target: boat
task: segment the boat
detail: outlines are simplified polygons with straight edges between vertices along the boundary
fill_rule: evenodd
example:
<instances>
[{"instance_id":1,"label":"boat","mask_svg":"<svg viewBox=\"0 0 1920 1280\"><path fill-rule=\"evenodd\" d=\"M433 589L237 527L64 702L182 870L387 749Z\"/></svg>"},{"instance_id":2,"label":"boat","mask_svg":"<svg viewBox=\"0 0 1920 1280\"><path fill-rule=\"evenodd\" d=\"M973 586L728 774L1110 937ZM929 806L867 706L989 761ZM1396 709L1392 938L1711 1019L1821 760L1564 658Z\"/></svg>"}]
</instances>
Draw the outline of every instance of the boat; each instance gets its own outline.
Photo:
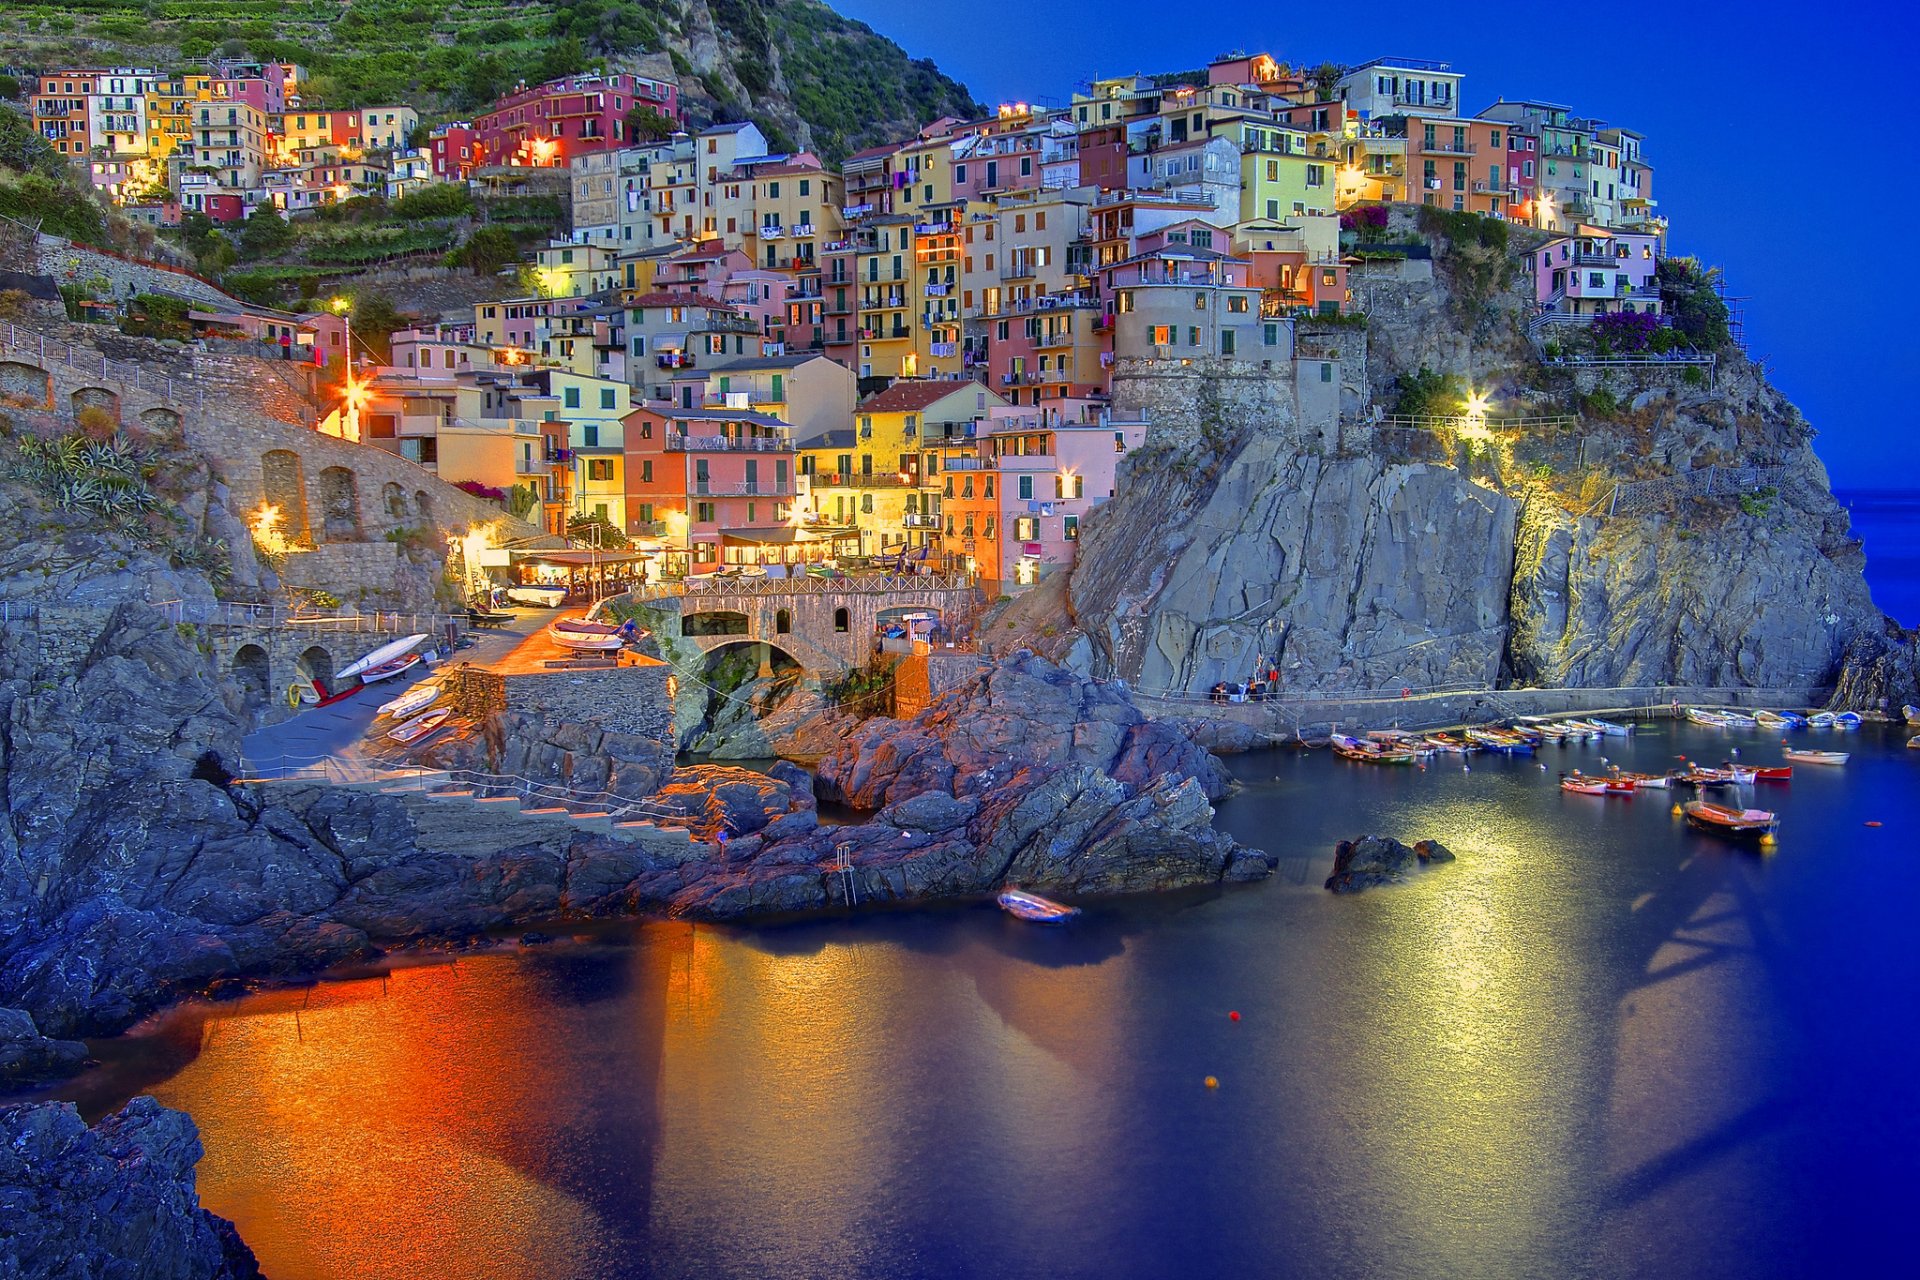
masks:
<instances>
[{"instance_id":1,"label":"boat","mask_svg":"<svg viewBox=\"0 0 1920 1280\"><path fill-rule=\"evenodd\" d=\"M524 586L507 587L506 596L514 602L539 607L559 607L565 603L568 593L565 588L546 586Z\"/></svg>"},{"instance_id":2,"label":"boat","mask_svg":"<svg viewBox=\"0 0 1920 1280\"><path fill-rule=\"evenodd\" d=\"M1079 914L1079 909L1054 902L1039 895L1016 889L1006 889L997 896L998 905L1017 918L1031 922L1048 924L1061 923Z\"/></svg>"},{"instance_id":3,"label":"boat","mask_svg":"<svg viewBox=\"0 0 1920 1280\"><path fill-rule=\"evenodd\" d=\"M1666 789L1670 787L1671 779L1666 775L1620 771L1616 768L1611 776L1621 781L1629 783L1636 789Z\"/></svg>"},{"instance_id":4,"label":"boat","mask_svg":"<svg viewBox=\"0 0 1920 1280\"><path fill-rule=\"evenodd\" d=\"M402 744L411 744L438 729L452 714L452 708L443 707L431 710L405 721L387 733L389 739Z\"/></svg>"},{"instance_id":5,"label":"boat","mask_svg":"<svg viewBox=\"0 0 1920 1280\"><path fill-rule=\"evenodd\" d=\"M1863 722L1863 717L1858 713L1850 711L1837 714L1834 719L1834 727L1846 729L1858 729Z\"/></svg>"},{"instance_id":6,"label":"boat","mask_svg":"<svg viewBox=\"0 0 1920 1280\"><path fill-rule=\"evenodd\" d=\"M1759 710L1754 713L1754 718L1758 726L1768 728L1782 728L1793 727L1793 720L1784 714L1768 710Z\"/></svg>"},{"instance_id":7,"label":"boat","mask_svg":"<svg viewBox=\"0 0 1920 1280\"><path fill-rule=\"evenodd\" d=\"M1808 727L1817 728L1830 728L1834 726L1836 719L1835 714L1830 712L1821 712L1808 716Z\"/></svg>"},{"instance_id":8,"label":"boat","mask_svg":"<svg viewBox=\"0 0 1920 1280\"><path fill-rule=\"evenodd\" d=\"M360 659L334 672L335 682L343 681L406 655L421 643L429 639L427 633L418 633L388 642L363 655Z\"/></svg>"},{"instance_id":9,"label":"boat","mask_svg":"<svg viewBox=\"0 0 1920 1280\"><path fill-rule=\"evenodd\" d=\"M1562 776L1560 784L1563 790L1583 794L1605 795L1610 794L1631 795L1635 789L1633 782L1614 777L1605 777L1586 775L1576 771Z\"/></svg>"},{"instance_id":10,"label":"boat","mask_svg":"<svg viewBox=\"0 0 1920 1280\"><path fill-rule=\"evenodd\" d=\"M1791 766L1755 766L1750 770L1756 779L1766 781L1790 781L1793 772Z\"/></svg>"},{"instance_id":11,"label":"boat","mask_svg":"<svg viewBox=\"0 0 1920 1280\"><path fill-rule=\"evenodd\" d=\"M374 684L397 676L419 664L421 660L420 653L408 653L379 664L360 673L360 679L363 684Z\"/></svg>"},{"instance_id":12,"label":"boat","mask_svg":"<svg viewBox=\"0 0 1920 1280\"><path fill-rule=\"evenodd\" d=\"M1831 766L1845 765L1850 753L1801 749L1787 749L1782 752L1785 759L1798 763Z\"/></svg>"},{"instance_id":13,"label":"boat","mask_svg":"<svg viewBox=\"0 0 1920 1280\"><path fill-rule=\"evenodd\" d=\"M1410 764L1415 762L1415 753L1407 748L1390 747L1380 743L1345 735L1333 735L1330 744L1334 752L1344 758L1368 763L1383 764Z\"/></svg>"},{"instance_id":14,"label":"boat","mask_svg":"<svg viewBox=\"0 0 1920 1280\"><path fill-rule=\"evenodd\" d=\"M1445 733L1428 734L1419 741L1425 749L1435 752L1465 754L1477 749L1476 745L1469 742Z\"/></svg>"},{"instance_id":15,"label":"boat","mask_svg":"<svg viewBox=\"0 0 1920 1280\"><path fill-rule=\"evenodd\" d=\"M1464 732L1472 741L1489 750L1517 754L1532 754L1533 744L1518 736L1502 730L1488 729L1468 729Z\"/></svg>"},{"instance_id":16,"label":"boat","mask_svg":"<svg viewBox=\"0 0 1920 1280\"><path fill-rule=\"evenodd\" d=\"M1628 736L1631 732L1631 727L1615 722L1589 718L1568 721L1568 723L1590 734L1600 736Z\"/></svg>"},{"instance_id":17,"label":"boat","mask_svg":"<svg viewBox=\"0 0 1920 1280\"><path fill-rule=\"evenodd\" d=\"M1912 704L1904 704L1901 709L1904 720L1908 723L1920 723L1920 708Z\"/></svg>"},{"instance_id":18,"label":"boat","mask_svg":"<svg viewBox=\"0 0 1920 1280\"><path fill-rule=\"evenodd\" d=\"M1701 708L1689 707L1685 709L1685 718L1694 723L1714 727L1728 727L1729 721L1723 713L1708 710Z\"/></svg>"},{"instance_id":19,"label":"boat","mask_svg":"<svg viewBox=\"0 0 1920 1280\"><path fill-rule=\"evenodd\" d=\"M1698 788L1732 786L1740 785L1735 776L1728 770L1716 769L1690 764L1688 767L1674 771L1668 775L1671 782Z\"/></svg>"},{"instance_id":20,"label":"boat","mask_svg":"<svg viewBox=\"0 0 1920 1280\"><path fill-rule=\"evenodd\" d=\"M553 641L565 648L584 651L610 651L619 649L624 643L631 629L629 624L614 625L573 619L559 619L548 625L548 634Z\"/></svg>"},{"instance_id":21,"label":"boat","mask_svg":"<svg viewBox=\"0 0 1920 1280\"><path fill-rule=\"evenodd\" d=\"M1692 801L1682 805L1682 811L1688 822L1699 829L1737 838L1762 839L1772 835L1778 824L1778 816L1773 812L1752 808L1736 809L1703 801Z\"/></svg>"},{"instance_id":22,"label":"boat","mask_svg":"<svg viewBox=\"0 0 1920 1280\"><path fill-rule=\"evenodd\" d=\"M378 714L402 721L431 705L441 694L440 686L431 682L423 682L415 685L407 691L383 704L378 709Z\"/></svg>"},{"instance_id":23,"label":"boat","mask_svg":"<svg viewBox=\"0 0 1920 1280\"><path fill-rule=\"evenodd\" d=\"M1920 749L1920 734L1917 734L1907 740L1906 746L1910 749Z\"/></svg>"}]
</instances>

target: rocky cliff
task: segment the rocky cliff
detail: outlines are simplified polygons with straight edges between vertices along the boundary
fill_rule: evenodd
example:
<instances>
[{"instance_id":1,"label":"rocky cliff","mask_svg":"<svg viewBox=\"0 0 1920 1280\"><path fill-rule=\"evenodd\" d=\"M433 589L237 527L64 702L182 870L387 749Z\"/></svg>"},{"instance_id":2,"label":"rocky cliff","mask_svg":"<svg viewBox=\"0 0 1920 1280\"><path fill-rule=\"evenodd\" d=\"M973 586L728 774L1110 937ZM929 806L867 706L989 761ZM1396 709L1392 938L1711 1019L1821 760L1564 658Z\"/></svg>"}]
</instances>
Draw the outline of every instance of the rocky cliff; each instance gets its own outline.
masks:
<instances>
[{"instance_id":1,"label":"rocky cliff","mask_svg":"<svg viewBox=\"0 0 1920 1280\"><path fill-rule=\"evenodd\" d=\"M139 1097L89 1129L69 1104L0 1107L0 1275L21 1280L52 1280L76 1277L140 1277L144 1280L259 1280L257 1262L230 1222L199 1207L194 1170L203 1152L196 1128L188 1116L162 1107L150 1097Z\"/></svg>"},{"instance_id":2,"label":"rocky cliff","mask_svg":"<svg viewBox=\"0 0 1920 1280\"><path fill-rule=\"evenodd\" d=\"M1295 427L1285 416L1221 406L1156 422L1147 447L1128 459L1115 497L1086 522L1070 595L1086 669L1120 675L1148 691L1196 692L1277 665L1288 688L1345 690L1443 686L1703 684L1783 688L1841 683L1848 653L1882 655L1871 696L1900 700L1912 677L1863 583L1864 558L1812 446L1813 430L1736 347L1721 350L1716 368L1684 377L1680 366L1575 370L1542 362L1525 336L1530 279L1432 236L1433 270L1401 270L1355 286L1369 321L1364 331L1302 331L1301 348L1337 362L1349 404L1336 442ZM1392 410L1403 383L1423 370L1490 395L1493 416L1482 431L1375 426L1359 409L1368 402ZM1709 469L1758 468L1756 481L1708 486Z\"/></svg>"}]
</instances>

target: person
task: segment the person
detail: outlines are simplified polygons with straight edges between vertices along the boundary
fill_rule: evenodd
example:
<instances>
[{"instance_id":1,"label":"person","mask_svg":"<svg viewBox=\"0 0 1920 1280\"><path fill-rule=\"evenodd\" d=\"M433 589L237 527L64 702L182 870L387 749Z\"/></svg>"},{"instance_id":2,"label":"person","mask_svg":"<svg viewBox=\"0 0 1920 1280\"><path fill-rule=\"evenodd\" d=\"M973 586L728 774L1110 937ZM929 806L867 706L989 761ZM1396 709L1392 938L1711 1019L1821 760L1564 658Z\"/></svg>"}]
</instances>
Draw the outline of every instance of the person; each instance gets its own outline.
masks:
<instances>
[{"instance_id":1,"label":"person","mask_svg":"<svg viewBox=\"0 0 1920 1280\"><path fill-rule=\"evenodd\" d=\"M1227 699L1227 690L1224 682L1217 682L1210 691L1209 698L1216 703L1224 703Z\"/></svg>"}]
</instances>

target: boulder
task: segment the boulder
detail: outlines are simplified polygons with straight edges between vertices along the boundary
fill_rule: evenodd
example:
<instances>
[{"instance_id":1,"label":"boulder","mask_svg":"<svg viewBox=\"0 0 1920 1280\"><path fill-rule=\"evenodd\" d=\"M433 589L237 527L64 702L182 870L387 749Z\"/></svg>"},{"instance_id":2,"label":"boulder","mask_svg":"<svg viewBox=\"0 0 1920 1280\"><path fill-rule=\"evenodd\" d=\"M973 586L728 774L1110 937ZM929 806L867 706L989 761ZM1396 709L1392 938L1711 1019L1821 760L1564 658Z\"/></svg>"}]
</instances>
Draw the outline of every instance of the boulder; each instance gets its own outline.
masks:
<instances>
[{"instance_id":1,"label":"boulder","mask_svg":"<svg viewBox=\"0 0 1920 1280\"><path fill-rule=\"evenodd\" d=\"M1355 840L1342 840L1336 844L1333 874L1325 881L1325 888L1336 893L1357 893L1371 887L1403 882L1417 866L1454 860L1454 855L1437 841L1423 840L1411 847L1389 837L1369 835Z\"/></svg>"},{"instance_id":2,"label":"boulder","mask_svg":"<svg viewBox=\"0 0 1920 1280\"><path fill-rule=\"evenodd\" d=\"M5 1207L5 1232L0 1237L0 1274L22 1280L62 1280L66 1277L138 1276L145 1280L259 1280L258 1264L231 1224L199 1207L194 1170L203 1152L196 1128L186 1114L166 1109L150 1097L139 1097L89 1129L71 1104L39 1104L0 1108L0 1205Z\"/></svg>"},{"instance_id":3,"label":"boulder","mask_svg":"<svg viewBox=\"0 0 1920 1280\"><path fill-rule=\"evenodd\" d=\"M0 1008L0 1085L20 1086L34 1084L66 1077L80 1070L87 1060L87 1046L79 1041L48 1038L40 1034L30 1014L18 1009Z\"/></svg>"}]
</instances>

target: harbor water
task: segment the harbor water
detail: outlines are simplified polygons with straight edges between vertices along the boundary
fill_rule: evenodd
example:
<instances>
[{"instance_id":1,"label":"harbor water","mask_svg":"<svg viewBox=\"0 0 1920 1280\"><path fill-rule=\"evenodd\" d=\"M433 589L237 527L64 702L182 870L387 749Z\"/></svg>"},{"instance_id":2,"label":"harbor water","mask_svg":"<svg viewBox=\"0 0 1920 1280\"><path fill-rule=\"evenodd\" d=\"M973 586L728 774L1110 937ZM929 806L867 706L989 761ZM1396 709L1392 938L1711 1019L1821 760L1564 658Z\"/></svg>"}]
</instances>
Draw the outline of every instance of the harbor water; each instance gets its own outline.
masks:
<instances>
[{"instance_id":1,"label":"harbor water","mask_svg":"<svg viewBox=\"0 0 1920 1280\"><path fill-rule=\"evenodd\" d=\"M1852 534L1863 541L1867 558L1866 575L1876 606L1907 627L1920 626L1920 491L1894 490L1846 490L1835 494L1848 507Z\"/></svg>"},{"instance_id":2,"label":"harbor water","mask_svg":"<svg viewBox=\"0 0 1920 1280\"><path fill-rule=\"evenodd\" d=\"M235 1220L273 1278L526 1277L1780 1276L1879 1274L1909 1267L1920 1241L1910 1199L1920 1182L1920 830L1912 815L1920 762L1897 725L1796 736L1855 756L1745 793L1783 816L1778 846L1761 852L1686 829L1661 791L1614 799L1560 793L1555 774L1573 766L1663 770L1680 757L1778 762L1779 734L1653 722L1632 737L1519 757L1441 757L1424 769L1358 765L1321 753L1256 753L1229 761L1245 787L1219 808L1223 827L1282 859L1271 882L1229 890L1094 904L1067 928L1026 926L985 905L735 929L665 921L178 1010L97 1049L106 1064L68 1090L91 1115L141 1091L192 1113L207 1145L198 1185L208 1207ZM1460 856L1401 885L1340 898L1323 891L1334 840L1370 832L1445 841Z\"/></svg>"}]
</instances>

